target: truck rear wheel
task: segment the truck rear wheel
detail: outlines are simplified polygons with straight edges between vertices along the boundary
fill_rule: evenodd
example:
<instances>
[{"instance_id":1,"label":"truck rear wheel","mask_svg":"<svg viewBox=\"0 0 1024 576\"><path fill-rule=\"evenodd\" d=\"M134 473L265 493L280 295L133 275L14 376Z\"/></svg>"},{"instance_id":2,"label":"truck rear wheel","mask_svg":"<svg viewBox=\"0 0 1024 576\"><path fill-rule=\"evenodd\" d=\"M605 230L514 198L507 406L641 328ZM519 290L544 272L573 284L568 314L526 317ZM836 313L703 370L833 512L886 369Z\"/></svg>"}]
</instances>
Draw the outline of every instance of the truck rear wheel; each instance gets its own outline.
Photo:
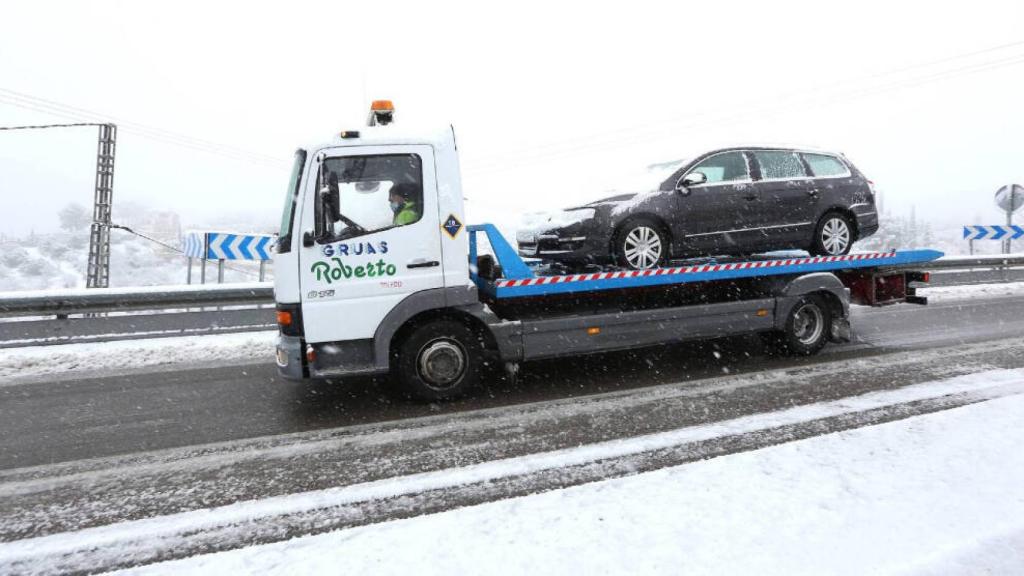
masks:
<instances>
[{"instance_id":1,"label":"truck rear wheel","mask_svg":"<svg viewBox=\"0 0 1024 576\"><path fill-rule=\"evenodd\" d=\"M437 320L417 327L400 343L395 352L396 356L392 365L399 385L406 393L415 398L430 401L446 400L460 396L480 382L483 365L483 347L476 334L463 323L452 320Z\"/></svg>"},{"instance_id":2,"label":"truck rear wheel","mask_svg":"<svg viewBox=\"0 0 1024 576\"><path fill-rule=\"evenodd\" d=\"M800 298L790 311L783 330L767 333L765 339L770 351L797 356L808 356L819 352L827 343L831 330L832 318L830 308L822 297L815 295L807 295Z\"/></svg>"}]
</instances>

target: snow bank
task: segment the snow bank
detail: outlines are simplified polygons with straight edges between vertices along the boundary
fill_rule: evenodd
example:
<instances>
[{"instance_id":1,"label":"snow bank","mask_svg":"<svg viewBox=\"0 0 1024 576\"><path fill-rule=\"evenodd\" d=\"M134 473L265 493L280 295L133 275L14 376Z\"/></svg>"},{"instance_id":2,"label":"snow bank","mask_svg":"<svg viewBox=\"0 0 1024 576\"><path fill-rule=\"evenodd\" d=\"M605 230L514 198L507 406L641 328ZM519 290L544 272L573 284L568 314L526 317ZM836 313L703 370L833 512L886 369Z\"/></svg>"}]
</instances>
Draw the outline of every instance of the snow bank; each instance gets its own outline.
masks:
<instances>
[{"instance_id":1,"label":"snow bank","mask_svg":"<svg viewBox=\"0 0 1024 576\"><path fill-rule=\"evenodd\" d=\"M57 374L116 373L142 368L175 365L193 365L206 362L221 362L226 364L250 361L273 362L276 330L245 333L161 338L93 343L84 343L24 348L0 349L0 385L37 377Z\"/></svg>"},{"instance_id":2,"label":"snow bank","mask_svg":"<svg viewBox=\"0 0 1024 576\"><path fill-rule=\"evenodd\" d=\"M842 432L643 474L429 515L149 566L128 572L139 574L242 573L309 574L343 572L355 574L549 573L820 574L869 574L1016 573L1024 563L1024 455L1024 427L1019 426L1024 398L1018 395L876 426Z\"/></svg>"},{"instance_id":3,"label":"snow bank","mask_svg":"<svg viewBox=\"0 0 1024 576\"><path fill-rule=\"evenodd\" d=\"M945 302L967 300L979 298L1024 296L1024 282L1012 282L1008 283L988 284L957 286L925 287L918 289L919 294L929 298L929 302L937 304Z\"/></svg>"}]
</instances>

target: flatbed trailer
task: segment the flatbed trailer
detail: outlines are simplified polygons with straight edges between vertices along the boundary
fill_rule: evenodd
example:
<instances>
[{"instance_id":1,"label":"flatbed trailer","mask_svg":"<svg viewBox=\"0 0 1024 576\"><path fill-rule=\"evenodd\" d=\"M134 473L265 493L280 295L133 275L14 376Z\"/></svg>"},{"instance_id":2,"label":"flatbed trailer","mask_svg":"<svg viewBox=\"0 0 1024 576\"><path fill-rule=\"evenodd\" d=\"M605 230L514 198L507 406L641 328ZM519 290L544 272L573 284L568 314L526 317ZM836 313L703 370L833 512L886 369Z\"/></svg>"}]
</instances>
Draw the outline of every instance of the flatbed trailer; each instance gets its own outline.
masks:
<instances>
[{"instance_id":1,"label":"flatbed trailer","mask_svg":"<svg viewBox=\"0 0 1024 576\"><path fill-rule=\"evenodd\" d=\"M849 304L880 306L899 303L925 304L912 285L929 279L914 267L943 255L935 250L894 251L826 257L777 256L675 262L666 267L635 271L610 269L556 274L525 263L494 226L486 224L466 226L454 135L450 130L434 137L400 135L389 131L370 135L349 132L309 153L299 150L276 261L275 291L280 331L276 363L285 378L345 378L358 375L389 374L410 394L421 399L444 399L463 394L499 369L514 374L521 362L611 351L691 340L760 333L774 349L794 354L814 354L828 342L850 339ZM360 224L354 232L337 234L329 218L346 200L324 182L350 181L359 193L368 194L384 179L415 181L422 212L415 221L370 230ZM382 174L400 161L402 174ZM343 214L336 216L351 225L357 219ZM482 254L485 237L491 253Z\"/></svg>"}]
</instances>

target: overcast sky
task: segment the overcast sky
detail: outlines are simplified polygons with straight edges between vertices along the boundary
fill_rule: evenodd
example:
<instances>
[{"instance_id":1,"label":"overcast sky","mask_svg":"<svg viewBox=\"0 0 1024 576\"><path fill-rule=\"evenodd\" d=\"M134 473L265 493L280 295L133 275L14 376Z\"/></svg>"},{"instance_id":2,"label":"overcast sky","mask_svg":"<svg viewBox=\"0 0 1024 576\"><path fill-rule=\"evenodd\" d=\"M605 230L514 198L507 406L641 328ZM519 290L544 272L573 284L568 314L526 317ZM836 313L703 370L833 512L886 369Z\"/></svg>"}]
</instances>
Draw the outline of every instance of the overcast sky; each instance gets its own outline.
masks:
<instances>
[{"instance_id":1,"label":"overcast sky","mask_svg":"<svg viewBox=\"0 0 1024 576\"><path fill-rule=\"evenodd\" d=\"M130 201L180 212L187 225L237 213L265 226L275 226L292 152L364 123L368 98L395 100L399 122L456 126L470 220L509 220L515 213L567 206L600 197L616 176L649 163L685 157L704 149L730 143L792 143L844 151L882 190L888 208L939 221L1000 221L991 197L1000 184L1024 181L1024 8L1020 2L921 3L899 2L704 2L696 6L636 1L561 7L554 2L450 5L438 2L247 2L22 2L5 4L0 47L0 125L59 122L97 114L120 123L114 205ZM55 210L69 201L91 204L95 155L95 128L0 133L0 233L19 234L56 228Z\"/></svg>"}]
</instances>

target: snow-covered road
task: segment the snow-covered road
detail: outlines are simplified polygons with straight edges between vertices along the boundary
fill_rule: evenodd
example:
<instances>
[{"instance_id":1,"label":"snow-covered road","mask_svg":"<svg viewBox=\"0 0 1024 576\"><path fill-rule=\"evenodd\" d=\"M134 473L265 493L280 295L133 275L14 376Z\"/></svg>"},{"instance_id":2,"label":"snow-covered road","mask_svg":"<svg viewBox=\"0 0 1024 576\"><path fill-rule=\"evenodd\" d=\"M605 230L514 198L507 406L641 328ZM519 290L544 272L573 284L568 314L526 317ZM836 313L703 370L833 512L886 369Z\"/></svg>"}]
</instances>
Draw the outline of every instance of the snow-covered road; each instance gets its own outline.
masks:
<instances>
[{"instance_id":1,"label":"snow-covered road","mask_svg":"<svg viewBox=\"0 0 1024 576\"><path fill-rule=\"evenodd\" d=\"M83 463L68 467L16 470L5 473L0 495L13 514L4 516L5 539L20 533L19 538L0 545L0 572L50 573L138 564L254 542L274 542L293 534L322 532L332 526L355 526L609 478L625 476L717 456L729 461L734 454L796 440L1024 394L1023 367L959 376L787 408L787 381L769 377L724 378L704 391L672 386L641 394L615 394L586 403L537 406L523 412L471 414L461 423L433 419L427 424L312 438L277 439L274 446L255 444L256 450L211 446L191 453L154 454L138 462ZM613 420L665 418L667 407L678 405L683 414L714 408L716 397L754 400L761 389L780 400L777 410L647 434L635 435L506 458L491 458L514 445L513 438L542 438L549 419L553 425L548 442L559 442L568 429L582 430L575 413L592 413L590 426L606 426ZM244 500L210 508L196 505L238 488L237 476L253 478L260 485L285 485L292 470L326 479L328 487L345 479L303 464L303 459L317 463L353 451L352 472L376 460L368 481L317 490ZM844 362L827 370L789 374L800 389L816 383L827 390L860 372ZM171 510L192 507L191 511L142 516L130 522L120 521L156 504ZM441 467L422 473L424 464L434 460L419 446L433 446ZM947 366L933 360L937 374L957 369L957 360ZM515 426L496 435L491 429L507 419ZM381 462L395 462L398 468L381 476ZM32 530L51 524L44 535L31 537ZM971 365L982 359L976 355L960 357ZM468 457L484 459L468 466L460 463ZM975 434L972 441L984 445L984 436ZM957 353L945 350L940 357L955 357ZM180 482L177 492L165 491ZM419 463L415 453L428 457Z\"/></svg>"},{"instance_id":2,"label":"snow-covered road","mask_svg":"<svg viewBox=\"0 0 1024 576\"><path fill-rule=\"evenodd\" d=\"M441 513L533 494L669 468L684 470L701 459L731 460L738 454L802 440L1020 395L1024 321L1006 311L1024 302L1019 295L984 293L972 289L925 307L857 309L857 341L806 359L765 358L742 342L675 347L566 362L531 365L518 384L496 383L478 397L442 406L392 402L375 383L289 383L278 380L263 351L274 335L253 334L0 351L36 376L2 381L0 395L0 573L47 572L125 567L311 534L377 534L369 526L389 526L392 519ZM689 538L693 526L665 527ZM1011 531L997 541L1013 543L1017 533Z\"/></svg>"},{"instance_id":3,"label":"snow-covered road","mask_svg":"<svg viewBox=\"0 0 1024 576\"><path fill-rule=\"evenodd\" d=\"M1015 574L1024 567L1024 439L1024 396L1014 395L888 423L821 436L651 472L449 511L156 565L129 572L139 574L319 574L340 571L353 574L551 573L680 574ZM1024 372L978 375L968 380L1024 384Z\"/></svg>"}]
</instances>

